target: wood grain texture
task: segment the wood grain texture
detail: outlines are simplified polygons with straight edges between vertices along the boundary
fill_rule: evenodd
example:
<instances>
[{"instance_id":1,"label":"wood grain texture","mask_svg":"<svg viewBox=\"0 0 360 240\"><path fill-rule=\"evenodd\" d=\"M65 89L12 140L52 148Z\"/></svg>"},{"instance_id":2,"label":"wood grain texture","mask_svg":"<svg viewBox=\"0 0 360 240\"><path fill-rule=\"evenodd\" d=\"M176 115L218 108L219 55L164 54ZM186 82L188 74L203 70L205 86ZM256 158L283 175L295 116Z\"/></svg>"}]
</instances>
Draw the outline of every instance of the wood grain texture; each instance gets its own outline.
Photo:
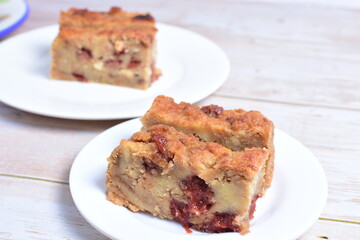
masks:
<instances>
[{"instance_id":1,"label":"wood grain texture","mask_svg":"<svg viewBox=\"0 0 360 240\"><path fill-rule=\"evenodd\" d=\"M258 109L275 122L276 127L290 134L307 146L316 156L324 168L329 184L328 200L321 217L299 240L327 239L338 240L360 240L360 70L358 66L360 62L360 2L353 0L344 1L340 0L262 0L258 1L230 0L219 1L215 0L171 1L164 0L102 1L61 1L29 0L31 10L29 19L7 38L31 29L56 23L59 11L73 7L106 10L116 5L130 11L149 11L161 22L169 23L195 31L213 40L226 52L231 62L231 73L224 85L213 94L198 104L204 105L213 103L229 108ZM107 239L91 227L78 213L72 201L67 183L70 167L75 157L84 145L104 130L123 121L84 121L50 118L20 111L0 103L0 239ZM18 179L21 175L29 178ZM50 180L49 182L34 179Z\"/></svg>"},{"instance_id":2,"label":"wood grain texture","mask_svg":"<svg viewBox=\"0 0 360 240\"><path fill-rule=\"evenodd\" d=\"M77 240L97 240L108 239L96 230L84 220L77 210L72 200L68 185L39 181L19 179L17 178L0 176L0 204L1 208L0 221L0 239L7 240L30 239L37 239L68 240L72 239ZM298 240L321 240L320 236L328 237L328 239L339 239L356 240L360 235L359 226L354 224L346 224L319 220Z\"/></svg>"},{"instance_id":3,"label":"wood grain texture","mask_svg":"<svg viewBox=\"0 0 360 240\"><path fill-rule=\"evenodd\" d=\"M323 239L334 240L342 239L355 240L360 239L360 234L359 225L353 224L348 224L335 222L318 220L307 232L297 240L325 240Z\"/></svg>"},{"instance_id":4,"label":"wood grain texture","mask_svg":"<svg viewBox=\"0 0 360 240\"><path fill-rule=\"evenodd\" d=\"M34 239L38 240L43 239L67 239L82 239L97 240L108 239L89 225L79 213L76 208L71 197L68 185L38 181L21 179L9 177L0 177L0 207L1 211L0 218L0 239L9 240L30 239Z\"/></svg>"},{"instance_id":5,"label":"wood grain texture","mask_svg":"<svg viewBox=\"0 0 360 240\"><path fill-rule=\"evenodd\" d=\"M0 162L0 173L13 174L35 177L67 182L71 165L76 156L85 144L102 131L122 121L93 121L61 120L22 112L6 106L0 103L0 127L1 131L0 144L1 159L7 159Z\"/></svg>"}]
</instances>

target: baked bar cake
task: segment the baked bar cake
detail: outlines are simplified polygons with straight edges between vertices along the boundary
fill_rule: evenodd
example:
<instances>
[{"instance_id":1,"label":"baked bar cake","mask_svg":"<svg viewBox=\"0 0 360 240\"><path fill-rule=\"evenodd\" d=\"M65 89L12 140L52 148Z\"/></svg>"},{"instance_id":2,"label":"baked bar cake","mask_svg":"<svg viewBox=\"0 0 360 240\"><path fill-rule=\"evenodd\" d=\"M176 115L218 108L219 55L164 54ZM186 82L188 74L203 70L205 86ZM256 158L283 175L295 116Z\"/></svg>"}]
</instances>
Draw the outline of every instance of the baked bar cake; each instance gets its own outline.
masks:
<instances>
[{"instance_id":1,"label":"baked bar cake","mask_svg":"<svg viewBox=\"0 0 360 240\"><path fill-rule=\"evenodd\" d=\"M119 8L114 7L108 12L95 12L84 9L77 9L73 8L65 12L61 12L59 21L60 27L59 33L52 45L52 55L51 78L56 79L69 80L85 82L95 82L129 87L142 89L146 89L159 77L160 73L155 67L156 55L156 49L155 36L157 31L154 18L149 13L132 13L126 12Z\"/></svg>"},{"instance_id":2,"label":"baked bar cake","mask_svg":"<svg viewBox=\"0 0 360 240\"><path fill-rule=\"evenodd\" d=\"M273 175L274 155L273 137L274 127L272 122L266 118L258 111L245 111L241 109L231 110L225 110L221 107L214 105L201 107L182 102L178 104L171 98L163 96L158 96L154 101L151 107L141 119L143 125L143 129L147 129L154 125L161 124L171 126L178 130L187 134L193 134L201 140L209 142L215 142L236 151L242 151L247 148L257 147L268 149L270 154L266 162L266 170L265 179L267 188L270 187Z\"/></svg>"},{"instance_id":3,"label":"baked bar cake","mask_svg":"<svg viewBox=\"0 0 360 240\"><path fill-rule=\"evenodd\" d=\"M162 218L172 219L179 222L189 231L190 227L206 232L222 232L235 231L245 235L249 230L249 222L252 217L258 197L263 195L265 187L265 165L270 153L268 149L256 147L246 148L242 152L233 151L216 143L199 141L197 137L179 132L171 127L163 125L156 125L147 130L135 133L130 140L122 140L120 144L112 153L108 160L108 169L106 174L107 198L114 203L128 208L134 211L146 211Z\"/></svg>"}]
</instances>

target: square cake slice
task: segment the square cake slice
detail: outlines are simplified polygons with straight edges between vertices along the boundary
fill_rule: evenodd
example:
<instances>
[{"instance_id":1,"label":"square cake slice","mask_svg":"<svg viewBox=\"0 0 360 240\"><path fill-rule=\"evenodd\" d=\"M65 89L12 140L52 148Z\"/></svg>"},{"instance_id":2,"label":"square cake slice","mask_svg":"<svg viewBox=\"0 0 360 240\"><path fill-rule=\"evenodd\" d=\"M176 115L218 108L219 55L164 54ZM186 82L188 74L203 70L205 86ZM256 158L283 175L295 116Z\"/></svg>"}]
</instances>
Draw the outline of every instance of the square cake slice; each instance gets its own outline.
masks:
<instances>
[{"instance_id":1,"label":"square cake slice","mask_svg":"<svg viewBox=\"0 0 360 240\"><path fill-rule=\"evenodd\" d=\"M156 55L156 49L155 36L157 31L154 18L149 13L131 13L123 11L120 8L112 7L109 12L95 12L84 9L77 9L73 8L65 12L61 12L59 21L60 27L59 33L52 45L52 55L51 78L55 79L103 83L142 89L146 89L159 77L160 73L155 67Z\"/></svg>"},{"instance_id":2,"label":"square cake slice","mask_svg":"<svg viewBox=\"0 0 360 240\"><path fill-rule=\"evenodd\" d=\"M187 134L191 134L206 142L215 142L235 151L241 151L245 149L254 147L265 148L269 150L269 156L266 162L266 172L265 179L267 189L271 185L274 163L274 147L273 143L274 131L274 127L273 123L257 111L245 111L241 109L231 110L225 110L221 107L216 105L212 105L201 107L183 102L176 104L172 98L163 96L158 96L154 101L151 107L141 119L144 131L154 125L161 124L171 126L178 130Z\"/></svg>"},{"instance_id":3,"label":"square cake slice","mask_svg":"<svg viewBox=\"0 0 360 240\"><path fill-rule=\"evenodd\" d=\"M120 144L112 153L108 160L108 169L106 175L107 199L116 204L124 206L133 211L145 211L162 218L172 219L180 223L190 232L190 227L201 231L214 233L234 231L243 234L249 233L249 222L253 216L257 199L262 196L265 189L265 165L270 153L267 149L258 147L246 148L241 152L233 151L216 143L198 141L200 140L194 136L185 134L165 125L156 125L147 130L135 133L130 140L122 140Z\"/></svg>"}]
</instances>

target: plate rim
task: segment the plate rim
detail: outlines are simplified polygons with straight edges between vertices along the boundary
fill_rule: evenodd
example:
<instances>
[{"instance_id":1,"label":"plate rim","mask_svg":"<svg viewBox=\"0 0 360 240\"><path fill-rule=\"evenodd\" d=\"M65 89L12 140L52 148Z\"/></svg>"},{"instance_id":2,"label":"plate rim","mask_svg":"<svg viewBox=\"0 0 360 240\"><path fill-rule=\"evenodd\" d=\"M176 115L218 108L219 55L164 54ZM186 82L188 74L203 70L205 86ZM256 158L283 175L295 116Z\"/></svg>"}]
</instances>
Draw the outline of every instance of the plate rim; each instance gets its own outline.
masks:
<instances>
[{"instance_id":1,"label":"plate rim","mask_svg":"<svg viewBox=\"0 0 360 240\"><path fill-rule=\"evenodd\" d=\"M16 100L14 101L12 97L6 97L0 95L0 101L7 105L23 111L40 115L65 119L82 120L106 120L125 119L138 117L144 114L146 112L136 112L126 113L126 111L116 112L107 112L102 115L99 115L94 112L86 112L75 115L71 112L52 110L53 111L45 110L45 111L40 107L29 105L24 106ZM183 93L184 96L187 102L195 103L209 96L222 86L229 76L231 69L230 59L223 49L216 43L212 40L194 31L171 24L158 22L157 25L161 27L174 29L189 33L190 34L197 37L201 41L207 41L207 46L211 46L215 54L220 56L221 67L219 71L221 77L218 77L212 86L207 86L207 90L195 95ZM174 87L178 85L182 78L179 78L178 82L175 85L159 91L131 101L121 103L119 104L139 102L151 102L156 96L165 94L166 95L168 91L175 91ZM57 24L50 25L32 29L9 38L0 43L0 51L2 45L6 44L16 38L22 37L26 34L34 34L33 31L39 31L54 30L60 26ZM70 85L73 82L69 82Z\"/></svg>"},{"instance_id":2,"label":"plate rim","mask_svg":"<svg viewBox=\"0 0 360 240\"><path fill-rule=\"evenodd\" d=\"M277 238L277 240L285 240L296 239L302 235L316 222L323 211L327 201L328 191L328 184L326 176L324 171L319 160L315 156L308 148L299 141L287 133L276 128L275 131L275 135L280 134L296 142L296 144L300 144L299 147L306 151L306 154L310 154L314 161L312 166L317 169L317 173L319 177L318 182L322 187L320 190L319 197L317 200L316 208L314 208L312 213L308 213L309 216L303 224L301 228L281 238ZM139 118L135 118L115 125L107 129L96 136L84 146L75 158L70 170L69 178L69 182L70 190L72 197L77 208L81 214L86 220L92 226L100 232L106 236L111 238L118 239L129 240L125 237L118 238L117 236L107 232L93 222L88 217L87 213L84 213L82 208L79 204L79 199L76 191L74 188L74 182L76 178L76 166L80 162L76 160L82 157L81 156L90 144L97 141L97 139L101 139L112 133L112 132L116 132L117 128L126 127L126 125L140 124ZM169 238L176 236L178 236L173 239L182 239L186 238L197 239L205 236L209 237L211 235L198 235L194 236L180 235L176 233L172 233L174 234L169 234ZM251 239L246 235L241 238L247 239ZM275 170L276 168L276 162L275 164ZM108 201L105 198L104 201ZM229 240L234 238L229 238ZM141 129L135 130L137 131ZM158 239L162 239L161 237ZM117 207L121 208L120 206Z\"/></svg>"},{"instance_id":3,"label":"plate rim","mask_svg":"<svg viewBox=\"0 0 360 240\"><path fill-rule=\"evenodd\" d=\"M9 34L21 26L26 20L29 16L30 12L30 8L28 2L25 0L17 0L22 3L25 8L25 10L23 14L13 22L6 27L2 29L0 29L0 38L6 37Z\"/></svg>"}]
</instances>

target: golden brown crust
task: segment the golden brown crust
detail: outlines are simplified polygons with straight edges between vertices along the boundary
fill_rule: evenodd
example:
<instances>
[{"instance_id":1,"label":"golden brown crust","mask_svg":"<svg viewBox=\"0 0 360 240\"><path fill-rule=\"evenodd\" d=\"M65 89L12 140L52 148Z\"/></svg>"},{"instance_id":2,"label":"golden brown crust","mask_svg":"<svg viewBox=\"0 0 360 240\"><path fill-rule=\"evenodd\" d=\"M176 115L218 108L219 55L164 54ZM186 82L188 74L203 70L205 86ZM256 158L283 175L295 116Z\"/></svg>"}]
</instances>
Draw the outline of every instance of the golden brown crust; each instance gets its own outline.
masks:
<instances>
[{"instance_id":1,"label":"golden brown crust","mask_svg":"<svg viewBox=\"0 0 360 240\"><path fill-rule=\"evenodd\" d=\"M128 12L124 11L120 8L116 7L112 7L108 12L102 12L90 11L87 9L80 9L72 8L67 11L62 11L60 21L59 20L60 25L69 26L78 26L93 27L101 25L112 26L110 25L115 25L118 27L123 27L118 25L120 22L123 25L135 25L133 24L142 25L150 25L156 22L154 19L149 13L137 12Z\"/></svg>"},{"instance_id":2,"label":"golden brown crust","mask_svg":"<svg viewBox=\"0 0 360 240\"><path fill-rule=\"evenodd\" d=\"M196 137L179 132L172 127L161 125L156 125L145 131L141 131L134 134L130 140L130 141L141 142L147 142L155 150L156 146L151 140L154 135L159 134L166 138L166 142L165 146L171 157L176 156L176 157L172 159L176 164L187 165L194 171L194 174L201 176L213 176L214 171L222 170L225 171L230 171L243 177L250 180L254 178L268 157L269 153L268 149L258 148L252 148L239 152L233 151L225 147L215 143L209 142L201 142ZM154 154L148 157L163 168L169 166L167 159Z\"/></svg>"},{"instance_id":3,"label":"golden brown crust","mask_svg":"<svg viewBox=\"0 0 360 240\"><path fill-rule=\"evenodd\" d=\"M162 124L172 126L178 130L188 134L193 134L205 141L216 142L232 150L241 151L246 148L258 147L259 148L265 148L269 150L269 158L266 164L266 174L265 178L267 187L270 187L273 173L274 151L273 141L274 127L273 123L257 111L245 111L241 109L231 110L224 110L220 107L213 105L203 108L183 102L176 104L172 98L162 96L158 96L154 101L151 107L141 119L143 125L143 129L147 129L156 124Z\"/></svg>"},{"instance_id":4,"label":"golden brown crust","mask_svg":"<svg viewBox=\"0 0 360 240\"><path fill-rule=\"evenodd\" d=\"M86 9L77 9L73 8L67 11L61 12L59 23L61 27L61 36L68 37L88 32L88 34L95 35L110 34L119 37L123 37L123 36L136 38L142 41L145 45L149 45L152 43L157 31L154 18L149 13L142 13L126 12L119 8L113 7L107 12L100 12L90 11ZM138 16L145 16L142 18Z\"/></svg>"},{"instance_id":5,"label":"golden brown crust","mask_svg":"<svg viewBox=\"0 0 360 240\"><path fill-rule=\"evenodd\" d=\"M171 121L187 128L191 128L195 125L199 125L216 126L219 130L221 127L225 133L227 130L238 131L245 131L263 136L264 138L268 138L272 133L274 127L272 122L266 118L258 111L245 111L241 109L231 110L224 110L216 117L212 117L203 112L199 106L183 102L176 104L172 98L162 96L158 96L154 101L152 106L142 119L143 124L146 124L146 118L152 118L151 114L164 121Z\"/></svg>"}]
</instances>

